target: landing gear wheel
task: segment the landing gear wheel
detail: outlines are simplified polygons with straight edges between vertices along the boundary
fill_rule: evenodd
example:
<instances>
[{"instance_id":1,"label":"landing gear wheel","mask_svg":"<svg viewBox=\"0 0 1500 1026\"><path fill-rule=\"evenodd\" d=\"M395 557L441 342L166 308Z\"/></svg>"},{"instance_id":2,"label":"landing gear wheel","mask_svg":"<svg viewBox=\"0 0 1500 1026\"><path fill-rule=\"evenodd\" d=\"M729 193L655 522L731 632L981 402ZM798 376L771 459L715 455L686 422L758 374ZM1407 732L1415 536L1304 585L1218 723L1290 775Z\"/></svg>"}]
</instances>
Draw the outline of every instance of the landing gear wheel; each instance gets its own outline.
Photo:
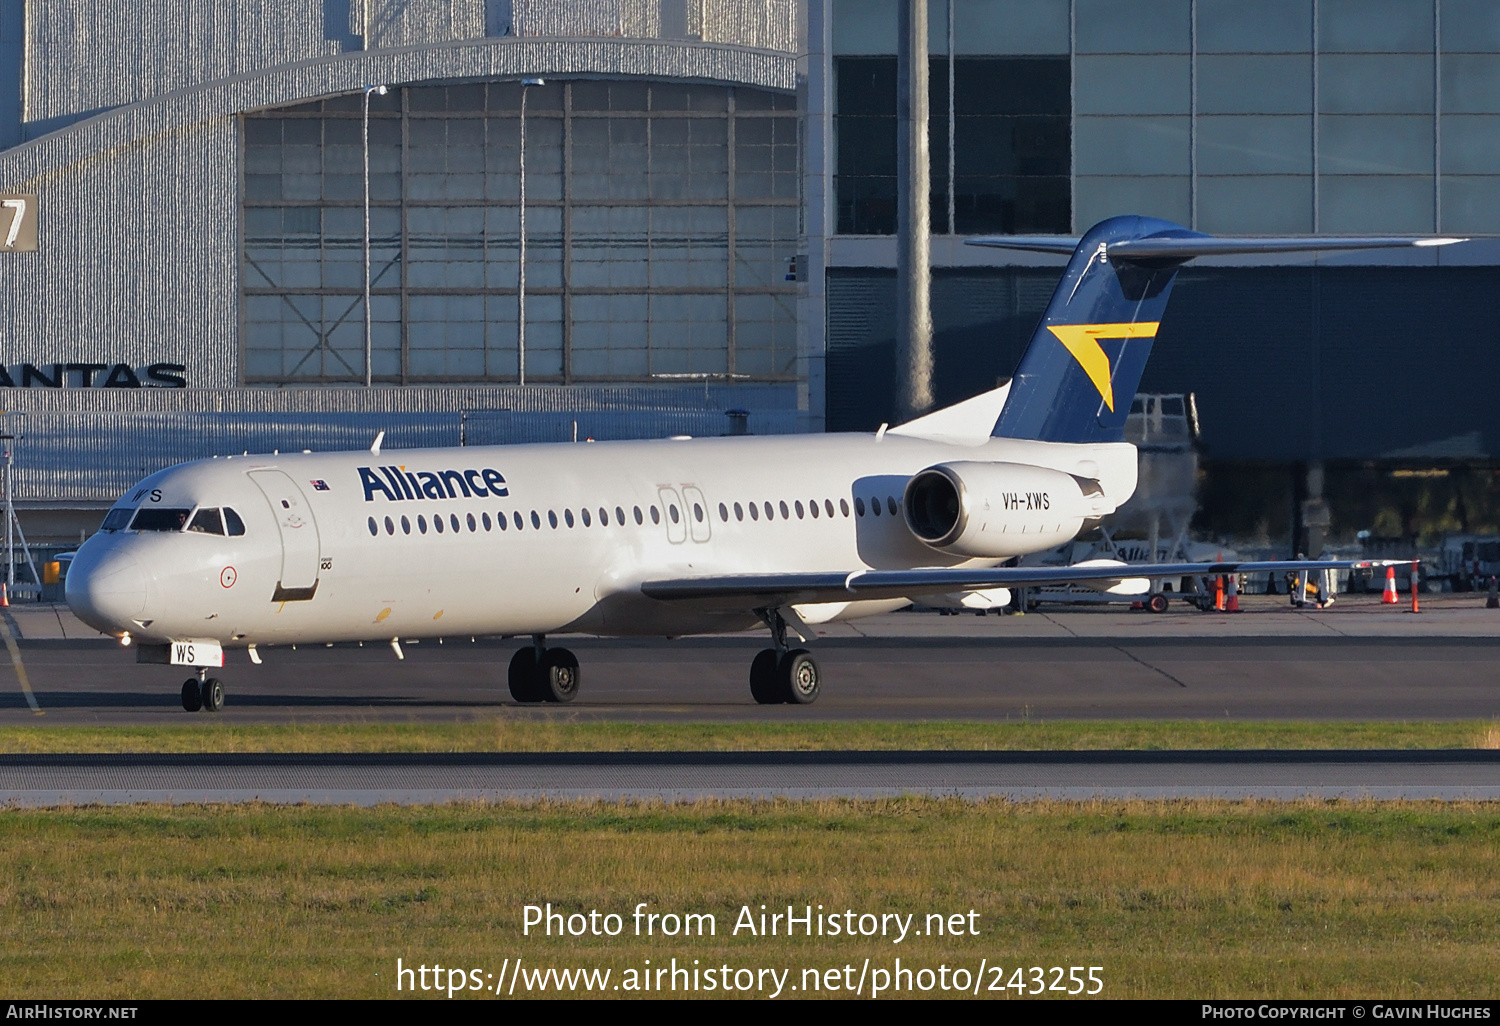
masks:
<instances>
[{"instance_id":1,"label":"landing gear wheel","mask_svg":"<svg viewBox=\"0 0 1500 1026\"><path fill-rule=\"evenodd\" d=\"M1150 596L1146 604L1146 608L1153 613L1163 613L1168 610L1169 602L1165 594L1160 593L1155 593Z\"/></svg>"},{"instance_id":2,"label":"landing gear wheel","mask_svg":"<svg viewBox=\"0 0 1500 1026\"><path fill-rule=\"evenodd\" d=\"M181 700L184 710L190 712L198 712L202 707L202 701L199 682L193 677L184 682L181 692Z\"/></svg>"},{"instance_id":3,"label":"landing gear wheel","mask_svg":"<svg viewBox=\"0 0 1500 1026\"><path fill-rule=\"evenodd\" d=\"M508 673L508 683L510 692L514 700L520 703L531 703L543 701L539 679L535 648L529 646L517 650L509 664Z\"/></svg>"},{"instance_id":4,"label":"landing gear wheel","mask_svg":"<svg viewBox=\"0 0 1500 1026\"><path fill-rule=\"evenodd\" d=\"M560 647L545 650L540 671L536 677L541 698L546 702L561 703L570 702L577 696L580 682L579 660L568 650Z\"/></svg>"},{"instance_id":5,"label":"landing gear wheel","mask_svg":"<svg viewBox=\"0 0 1500 1026\"><path fill-rule=\"evenodd\" d=\"M758 704L782 704L787 700L778 673L779 656L775 648L768 648L759 652L752 662L750 673L750 687L752 696Z\"/></svg>"},{"instance_id":6,"label":"landing gear wheel","mask_svg":"<svg viewBox=\"0 0 1500 1026\"><path fill-rule=\"evenodd\" d=\"M785 695L783 700L792 704L810 704L816 701L820 691L820 673L817 664L807 649L794 649L787 652L781 659L777 673Z\"/></svg>"},{"instance_id":7,"label":"landing gear wheel","mask_svg":"<svg viewBox=\"0 0 1500 1026\"><path fill-rule=\"evenodd\" d=\"M224 706L224 692L222 682L216 678L206 678L199 687L200 699L202 709L207 712L219 712Z\"/></svg>"}]
</instances>

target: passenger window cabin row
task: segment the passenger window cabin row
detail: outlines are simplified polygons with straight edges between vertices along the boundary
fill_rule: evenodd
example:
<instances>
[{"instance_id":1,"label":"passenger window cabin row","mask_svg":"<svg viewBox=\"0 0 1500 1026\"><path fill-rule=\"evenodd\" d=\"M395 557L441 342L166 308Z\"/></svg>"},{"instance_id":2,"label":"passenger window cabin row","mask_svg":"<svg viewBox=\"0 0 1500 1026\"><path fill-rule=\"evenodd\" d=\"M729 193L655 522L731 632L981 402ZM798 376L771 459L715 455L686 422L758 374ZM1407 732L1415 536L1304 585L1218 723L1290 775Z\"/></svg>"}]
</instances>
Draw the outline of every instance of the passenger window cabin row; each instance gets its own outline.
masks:
<instances>
[{"instance_id":1,"label":"passenger window cabin row","mask_svg":"<svg viewBox=\"0 0 1500 1026\"><path fill-rule=\"evenodd\" d=\"M467 532L524 531L529 521L532 530L541 530L544 520L551 529L615 525L624 526L628 523L624 508L617 505L612 511L602 506L597 508L597 517L587 508L580 509L576 516L572 509L564 509L560 518L556 511L530 511L529 516L517 511L496 513L492 519L490 512L458 514L433 514L430 524L436 534ZM840 498L836 508L833 499L794 501L732 503L732 514L735 521L744 522L747 512L751 521L780 519L784 520L841 516L846 519L852 514L849 500ZM371 536L379 536L382 526L387 537L397 533L427 535L430 520L424 513L413 518L407 515L367 518L367 528ZM882 499L874 495L867 506L862 496L853 498L853 514L857 517L882 515ZM643 526L648 517L653 525L661 525L663 512L655 505L647 506L645 511L638 505L632 508L631 516L637 526ZM674 503L666 503L667 518L675 525L685 516ZM899 503L895 496L885 496L884 505L892 517L899 513ZM690 513L697 522L704 522L706 515L701 504L693 501ZM729 523L731 506L720 501L717 508L722 523Z\"/></svg>"},{"instance_id":2,"label":"passenger window cabin row","mask_svg":"<svg viewBox=\"0 0 1500 1026\"><path fill-rule=\"evenodd\" d=\"M448 513L446 520L442 514L433 514L430 522L431 530L438 534L463 532L465 525L470 533L526 529L528 519L533 530L541 530L544 515L533 509L528 516L519 511L495 513L494 518L487 512L465 514L461 520L459 513ZM623 526L628 522L623 507L617 505L612 512L602 505L597 510L597 518L586 508L579 510L576 518L573 509L564 509L560 519L556 511L546 510L545 520L553 530L561 526L572 528L580 524L585 527L610 525L612 516L615 524ZM423 536L429 532L429 520L425 514L418 514L414 519L405 515L394 518L388 515L382 519L386 535L395 535L398 529L409 536L414 530ZM379 535L382 523L372 516L367 519L367 528L372 536ZM635 524L643 525L646 517L640 506L634 506L633 513ZM657 508L648 506L651 522L660 523L661 515Z\"/></svg>"},{"instance_id":3,"label":"passenger window cabin row","mask_svg":"<svg viewBox=\"0 0 1500 1026\"><path fill-rule=\"evenodd\" d=\"M775 504L769 501L759 503L752 501L743 506L739 501L732 504L733 517L737 521L743 521L747 512L752 521L760 520L763 512L766 521L776 520L778 510L781 519L790 520L794 516L800 520L808 516L817 520L821 514L832 520L838 514L847 519L850 515L850 505L848 500L841 498L836 509L833 501L829 499L821 500L821 513L819 500L809 500L806 506L799 500L795 500L789 505L784 499ZM864 499L856 496L853 501L854 514L859 517L865 516L867 508ZM885 503L893 517L899 512L899 501L893 496L886 496ZM881 516L881 498L871 497L868 509L875 516ZM717 508L721 521L727 523L730 518L730 508L721 502Z\"/></svg>"}]
</instances>

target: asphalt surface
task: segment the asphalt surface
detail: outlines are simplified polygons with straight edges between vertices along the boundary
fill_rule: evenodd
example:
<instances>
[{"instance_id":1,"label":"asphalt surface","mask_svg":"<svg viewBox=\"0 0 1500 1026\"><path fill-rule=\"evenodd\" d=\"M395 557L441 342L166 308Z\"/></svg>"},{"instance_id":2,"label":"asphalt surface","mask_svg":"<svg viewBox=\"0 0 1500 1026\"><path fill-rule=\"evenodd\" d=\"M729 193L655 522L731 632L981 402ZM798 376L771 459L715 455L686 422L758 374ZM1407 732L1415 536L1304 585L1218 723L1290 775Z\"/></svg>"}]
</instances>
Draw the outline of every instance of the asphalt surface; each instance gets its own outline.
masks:
<instances>
[{"instance_id":1,"label":"asphalt surface","mask_svg":"<svg viewBox=\"0 0 1500 1026\"><path fill-rule=\"evenodd\" d=\"M1359 752L1105 752L1077 753L899 752L875 753L647 753L494 755L246 756L0 756L0 805L41 806L151 802L248 802L368 805L554 799L697 801L707 798L867 798L916 794L965 798L1097 800L1196 798L1254 799L1500 800L1500 752Z\"/></svg>"},{"instance_id":2,"label":"asphalt surface","mask_svg":"<svg viewBox=\"0 0 1500 1026\"><path fill-rule=\"evenodd\" d=\"M387 645L263 649L264 665L252 666L243 652L231 652L221 672L228 699L218 719L233 723L443 721L497 716L638 720L945 719L1233 718L1238 719L1433 719L1500 718L1500 612L1483 609L1483 596L1425 596L1421 615L1352 597L1324 612L1298 612L1271 598L1251 600L1240 616L1181 610L1159 616L1118 610L1062 610L1017 617L901 613L821 629L811 645L823 671L822 697L813 707L757 707L748 694L748 664L766 640L756 635L657 640L555 639L575 651L582 664L581 696L568 706L519 707L505 688L505 668L518 641L454 639L405 644L406 661L398 662ZM182 724L216 714L183 712L178 696L185 670L134 663L134 651L90 633L60 606L6 610L40 716L29 707L12 660L0 654L0 724Z\"/></svg>"}]
</instances>

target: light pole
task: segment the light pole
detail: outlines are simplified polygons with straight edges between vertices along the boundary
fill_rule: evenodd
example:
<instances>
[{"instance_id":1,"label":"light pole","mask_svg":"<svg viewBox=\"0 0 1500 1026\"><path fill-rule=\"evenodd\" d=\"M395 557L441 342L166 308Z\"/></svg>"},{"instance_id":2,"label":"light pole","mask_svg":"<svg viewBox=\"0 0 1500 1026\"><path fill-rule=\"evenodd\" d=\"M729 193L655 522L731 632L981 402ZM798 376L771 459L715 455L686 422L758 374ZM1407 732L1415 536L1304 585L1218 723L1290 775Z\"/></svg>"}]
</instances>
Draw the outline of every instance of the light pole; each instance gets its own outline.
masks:
<instances>
[{"instance_id":1,"label":"light pole","mask_svg":"<svg viewBox=\"0 0 1500 1026\"><path fill-rule=\"evenodd\" d=\"M525 164L526 144L526 112L528 87L545 85L542 78L525 78L521 82L519 134L518 266L518 385L525 386L525 339L526 317L525 310L526 288L526 168Z\"/></svg>"},{"instance_id":2,"label":"light pole","mask_svg":"<svg viewBox=\"0 0 1500 1026\"><path fill-rule=\"evenodd\" d=\"M363 276L364 312L365 386L372 387L371 301L371 274L370 185L369 114L371 94L385 95L388 88L384 85L368 85L363 88L362 146L363 154Z\"/></svg>"}]
</instances>

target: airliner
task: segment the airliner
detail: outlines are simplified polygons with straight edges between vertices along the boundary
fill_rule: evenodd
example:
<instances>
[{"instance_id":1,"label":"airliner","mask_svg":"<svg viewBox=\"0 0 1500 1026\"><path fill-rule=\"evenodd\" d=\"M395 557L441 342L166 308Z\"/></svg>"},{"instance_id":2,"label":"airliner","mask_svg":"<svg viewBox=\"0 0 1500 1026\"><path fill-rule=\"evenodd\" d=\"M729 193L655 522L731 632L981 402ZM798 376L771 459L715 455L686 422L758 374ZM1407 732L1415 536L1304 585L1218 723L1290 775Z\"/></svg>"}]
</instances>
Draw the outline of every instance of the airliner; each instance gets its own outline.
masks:
<instances>
[{"instance_id":1,"label":"airliner","mask_svg":"<svg viewBox=\"0 0 1500 1026\"><path fill-rule=\"evenodd\" d=\"M1099 223L1078 239L1013 236L968 240L972 243L1072 256L1011 381L965 401L875 433L697 438L382 451L379 436L368 451L232 456L190 462L153 473L123 495L78 552L66 580L66 600L79 619L137 649L137 661L191 668L181 692L184 709L218 711L225 701L222 681L208 674L236 647L260 664L259 647L342 642L388 643L399 658L402 640L478 635L529 638L508 663L508 688L516 702L569 702L580 692L580 665L569 649L548 643L558 635L659 636L765 629L771 640L749 666L750 694L757 703L808 704L820 695L822 674L806 643L819 623L881 614L914 602L1004 606L1012 588L1069 582L1126 595L1150 590L1141 568L1104 560L1064 567L1016 567L1016 557L1054 547L1091 529L1131 497L1137 483L1137 453L1122 433L1178 268L1201 255L1448 245L1448 238L1217 238L1148 216L1120 216ZM1323 560L1153 564L1152 578L1349 568L1371 564Z\"/></svg>"}]
</instances>

